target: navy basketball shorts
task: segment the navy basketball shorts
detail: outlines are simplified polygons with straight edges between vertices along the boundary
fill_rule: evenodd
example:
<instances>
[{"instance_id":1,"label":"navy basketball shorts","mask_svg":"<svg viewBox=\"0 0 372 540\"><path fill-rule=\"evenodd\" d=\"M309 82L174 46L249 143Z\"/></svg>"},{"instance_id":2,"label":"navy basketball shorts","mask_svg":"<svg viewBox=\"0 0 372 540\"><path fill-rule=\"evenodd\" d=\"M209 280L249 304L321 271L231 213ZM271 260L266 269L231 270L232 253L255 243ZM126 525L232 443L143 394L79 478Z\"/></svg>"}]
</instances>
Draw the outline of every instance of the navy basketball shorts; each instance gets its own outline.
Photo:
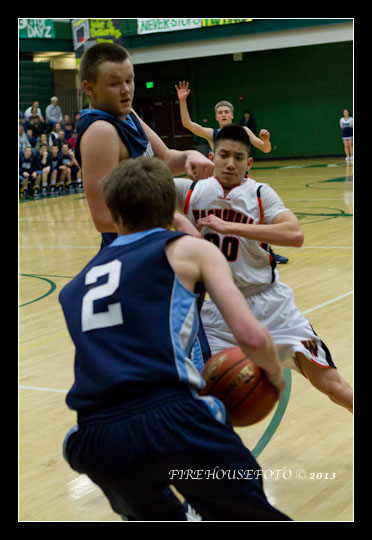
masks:
<instances>
[{"instance_id":1,"label":"navy basketball shorts","mask_svg":"<svg viewBox=\"0 0 372 540\"><path fill-rule=\"evenodd\" d=\"M171 484L201 516L202 520L223 521L287 521L291 519L270 505L264 493L260 466L231 427L217 419L216 410L208 404L212 398L201 398L190 390L175 390L166 394L157 392L110 411L85 418L79 417L79 427L68 432L64 444L64 455L72 469L87 476L102 489L114 511L130 520L145 521L186 521L184 506L171 489Z\"/></svg>"}]
</instances>

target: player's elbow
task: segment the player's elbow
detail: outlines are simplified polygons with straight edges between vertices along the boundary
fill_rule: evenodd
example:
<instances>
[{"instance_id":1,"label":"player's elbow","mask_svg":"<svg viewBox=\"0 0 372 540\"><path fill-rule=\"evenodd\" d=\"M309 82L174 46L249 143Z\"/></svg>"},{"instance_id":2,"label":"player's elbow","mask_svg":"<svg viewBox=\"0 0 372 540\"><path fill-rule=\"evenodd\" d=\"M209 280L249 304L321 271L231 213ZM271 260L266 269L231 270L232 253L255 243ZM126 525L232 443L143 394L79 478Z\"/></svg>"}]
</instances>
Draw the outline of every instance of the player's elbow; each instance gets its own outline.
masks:
<instances>
[{"instance_id":1,"label":"player's elbow","mask_svg":"<svg viewBox=\"0 0 372 540\"><path fill-rule=\"evenodd\" d=\"M298 248L302 247L304 240L304 236L303 232L299 229L298 229L294 231L292 237L292 247L296 247Z\"/></svg>"},{"instance_id":2,"label":"player's elbow","mask_svg":"<svg viewBox=\"0 0 372 540\"><path fill-rule=\"evenodd\" d=\"M105 212L99 213L101 212L97 212L92 211L91 214L94 225L96 229L99 233L118 232L111 217L111 215Z\"/></svg>"}]
</instances>

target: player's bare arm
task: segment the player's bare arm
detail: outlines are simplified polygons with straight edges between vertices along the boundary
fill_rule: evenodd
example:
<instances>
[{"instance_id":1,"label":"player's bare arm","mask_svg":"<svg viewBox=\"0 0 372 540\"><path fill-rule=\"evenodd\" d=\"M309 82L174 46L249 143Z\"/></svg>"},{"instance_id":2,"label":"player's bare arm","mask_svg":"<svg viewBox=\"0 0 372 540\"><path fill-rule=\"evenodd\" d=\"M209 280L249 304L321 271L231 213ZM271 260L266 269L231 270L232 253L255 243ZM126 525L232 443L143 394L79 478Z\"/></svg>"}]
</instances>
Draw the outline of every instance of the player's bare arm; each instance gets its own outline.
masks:
<instances>
[{"instance_id":1,"label":"player's bare arm","mask_svg":"<svg viewBox=\"0 0 372 540\"><path fill-rule=\"evenodd\" d=\"M84 188L88 204L93 221L96 228L99 232L117 232L109 211L104 201L100 181L113 170L116 165L123 159L129 157L128 151L122 143L117 135L116 129L108 122L99 120L95 122L87 129L82 138L80 150L83 157L82 164L82 175L84 179Z\"/></svg>"},{"instance_id":2,"label":"player's bare arm","mask_svg":"<svg viewBox=\"0 0 372 540\"><path fill-rule=\"evenodd\" d=\"M277 350L268 331L252 314L243 296L234 283L229 265L222 254L215 245L204 240L190 237L183 237L171 243L167 249L167 255L171 265L183 285L190 290L194 290L195 283L202 281L236 338L239 345L248 357L252 359L258 366L264 369L270 381L281 391L284 387L284 378L277 354Z\"/></svg>"},{"instance_id":3,"label":"player's bare arm","mask_svg":"<svg viewBox=\"0 0 372 540\"><path fill-rule=\"evenodd\" d=\"M201 137L207 140L211 148L213 148L213 129L201 126L192 120L189 113L187 105L187 98L190 93L189 82L182 81L184 82L179 82L179 86L175 85L177 91L177 95L180 103L180 112L182 124L183 126L197 136Z\"/></svg>"},{"instance_id":4,"label":"player's bare arm","mask_svg":"<svg viewBox=\"0 0 372 540\"><path fill-rule=\"evenodd\" d=\"M270 134L268 130L262 128L259 133L259 137L256 136L248 127L244 126L245 131L248 133L252 146L256 147L265 153L269 153L271 150Z\"/></svg>"},{"instance_id":5,"label":"player's bare arm","mask_svg":"<svg viewBox=\"0 0 372 540\"><path fill-rule=\"evenodd\" d=\"M207 178L213 174L214 168L214 164L202 154L195 150L189 150L181 151L170 149L166 146L159 136L137 115L138 118L153 149L155 156L163 160L174 176L186 173L192 180Z\"/></svg>"},{"instance_id":6,"label":"player's bare arm","mask_svg":"<svg viewBox=\"0 0 372 540\"><path fill-rule=\"evenodd\" d=\"M221 234L229 234L243 237L248 239L273 245L292 247L301 247L303 244L304 236L296 216L291 211L284 211L276 216L271 224L245 224L228 222L221 219L214 215L208 215L207 217L199 219L197 223L198 229L204 226L210 228Z\"/></svg>"}]
</instances>

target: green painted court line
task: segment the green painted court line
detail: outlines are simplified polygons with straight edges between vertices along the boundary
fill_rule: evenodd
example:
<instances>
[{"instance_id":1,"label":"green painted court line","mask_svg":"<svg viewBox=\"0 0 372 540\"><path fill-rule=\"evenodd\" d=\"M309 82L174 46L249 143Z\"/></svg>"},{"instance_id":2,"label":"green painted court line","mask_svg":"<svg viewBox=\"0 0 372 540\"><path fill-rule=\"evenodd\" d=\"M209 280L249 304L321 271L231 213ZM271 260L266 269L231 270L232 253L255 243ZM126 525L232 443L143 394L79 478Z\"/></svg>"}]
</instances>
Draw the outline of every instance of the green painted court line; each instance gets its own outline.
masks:
<instances>
[{"instance_id":1,"label":"green painted court line","mask_svg":"<svg viewBox=\"0 0 372 540\"><path fill-rule=\"evenodd\" d=\"M256 459L260 455L272 438L280 424L283 417L289 401L291 390L291 384L292 378L290 369L284 367L284 376L286 383L284 391L282 393L279 403L270 423L258 442L251 452Z\"/></svg>"},{"instance_id":2,"label":"green painted court line","mask_svg":"<svg viewBox=\"0 0 372 540\"><path fill-rule=\"evenodd\" d=\"M48 279L47 278L32 274L20 274L20 276L31 277L38 279L40 279L45 281L50 284L50 289L43 295L35 299L25 303L19 306L19 307L23 307L30 304L42 299L54 292L56 288L56 284L52 281Z\"/></svg>"},{"instance_id":3,"label":"green painted court line","mask_svg":"<svg viewBox=\"0 0 372 540\"><path fill-rule=\"evenodd\" d=\"M319 168L336 167L345 166L345 163L341 163L337 164L321 164L299 165L294 165L282 166L284 165L269 166L257 167L253 166L250 170L262 170L289 169L293 169L314 168Z\"/></svg>"}]
</instances>

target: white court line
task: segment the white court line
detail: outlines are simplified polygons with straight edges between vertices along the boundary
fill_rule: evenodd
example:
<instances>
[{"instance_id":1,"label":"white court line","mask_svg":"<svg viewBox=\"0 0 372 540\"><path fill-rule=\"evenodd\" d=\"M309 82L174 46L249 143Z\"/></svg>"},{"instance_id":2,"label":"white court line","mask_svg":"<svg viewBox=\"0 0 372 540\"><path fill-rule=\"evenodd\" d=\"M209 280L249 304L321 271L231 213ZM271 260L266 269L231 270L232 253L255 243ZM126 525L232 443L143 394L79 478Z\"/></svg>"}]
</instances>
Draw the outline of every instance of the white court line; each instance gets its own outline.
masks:
<instances>
[{"instance_id":1,"label":"white court line","mask_svg":"<svg viewBox=\"0 0 372 540\"><path fill-rule=\"evenodd\" d=\"M38 215L28 216L20 217L19 219L20 223L21 221L36 220L39 218L51 217L53 219L54 216L52 215L44 214L40 214ZM58 212L58 216L60 216L60 215L73 212L77 212L79 210L76 208L72 209L70 209Z\"/></svg>"},{"instance_id":2,"label":"white court line","mask_svg":"<svg viewBox=\"0 0 372 540\"><path fill-rule=\"evenodd\" d=\"M89 245L82 246L76 245L20 245L19 248L32 249L74 249L72 248L83 249L87 248L90 249L99 249L99 245L98 244L96 245L89 246Z\"/></svg>"},{"instance_id":3,"label":"white court line","mask_svg":"<svg viewBox=\"0 0 372 540\"><path fill-rule=\"evenodd\" d=\"M302 315L305 315L311 312L313 312L335 302L348 296L354 293L352 292L354 291L350 291L346 293L328 301L313 307L309 309L302 312ZM69 390L60 389L48 388L29 386L20 385L19 387L20 389L33 390L49 392L63 393L67 393L68 391Z\"/></svg>"},{"instance_id":4,"label":"white court line","mask_svg":"<svg viewBox=\"0 0 372 540\"><path fill-rule=\"evenodd\" d=\"M28 386L20 385L19 387L20 389L33 390L43 391L48 392L67 393L68 391L69 390L51 388L37 387L32 386Z\"/></svg>"},{"instance_id":5,"label":"white court line","mask_svg":"<svg viewBox=\"0 0 372 540\"><path fill-rule=\"evenodd\" d=\"M299 249L353 249L353 246L303 246Z\"/></svg>"},{"instance_id":6,"label":"white court line","mask_svg":"<svg viewBox=\"0 0 372 540\"><path fill-rule=\"evenodd\" d=\"M352 294L353 294L353 291L350 291L346 293L328 301L313 307L314 308L311 308L302 312L302 315L305 315L309 313L317 310L321 308L331 304Z\"/></svg>"}]
</instances>

